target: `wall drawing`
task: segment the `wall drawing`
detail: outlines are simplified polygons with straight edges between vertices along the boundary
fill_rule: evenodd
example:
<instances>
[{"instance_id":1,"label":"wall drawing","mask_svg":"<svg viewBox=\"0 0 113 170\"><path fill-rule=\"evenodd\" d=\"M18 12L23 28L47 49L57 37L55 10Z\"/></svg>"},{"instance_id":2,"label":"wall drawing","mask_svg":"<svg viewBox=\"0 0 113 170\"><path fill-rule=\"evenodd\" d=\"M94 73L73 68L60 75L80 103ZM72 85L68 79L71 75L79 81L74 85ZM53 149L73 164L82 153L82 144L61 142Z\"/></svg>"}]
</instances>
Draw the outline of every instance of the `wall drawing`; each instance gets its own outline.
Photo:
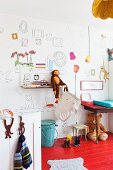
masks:
<instances>
[{"instance_id":1,"label":"wall drawing","mask_svg":"<svg viewBox=\"0 0 113 170\"><path fill-rule=\"evenodd\" d=\"M45 33L45 40L51 41L52 39L52 34L50 33Z\"/></svg>"},{"instance_id":2,"label":"wall drawing","mask_svg":"<svg viewBox=\"0 0 113 170\"><path fill-rule=\"evenodd\" d=\"M33 99L32 95L28 94L26 94L25 97L25 109L33 109L34 107Z\"/></svg>"},{"instance_id":3,"label":"wall drawing","mask_svg":"<svg viewBox=\"0 0 113 170\"><path fill-rule=\"evenodd\" d=\"M52 42L54 47L63 47L63 39L62 38L54 37L53 38Z\"/></svg>"},{"instance_id":4,"label":"wall drawing","mask_svg":"<svg viewBox=\"0 0 113 170\"><path fill-rule=\"evenodd\" d=\"M28 25L26 21L24 20L22 20L19 25L19 28L20 32L24 33L28 32Z\"/></svg>"},{"instance_id":5,"label":"wall drawing","mask_svg":"<svg viewBox=\"0 0 113 170\"><path fill-rule=\"evenodd\" d=\"M14 73L15 75L15 72L13 68L12 70L8 70L4 71L0 70L0 82L7 83L9 83L15 80Z\"/></svg>"},{"instance_id":6,"label":"wall drawing","mask_svg":"<svg viewBox=\"0 0 113 170\"><path fill-rule=\"evenodd\" d=\"M28 38L22 38L21 41L21 46L23 47L27 47L28 46L28 42L29 42Z\"/></svg>"},{"instance_id":7,"label":"wall drawing","mask_svg":"<svg viewBox=\"0 0 113 170\"><path fill-rule=\"evenodd\" d=\"M58 52L55 52L53 56L54 64L59 67L64 67L66 64L68 59L64 52L60 51L56 51Z\"/></svg>"},{"instance_id":8,"label":"wall drawing","mask_svg":"<svg viewBox=\"0 0 113 170\"><path fill-rule=\"evenodd\" d=\"M34 65L34 63L32 61L32 56L35 55L36 51L32 50L28 51L30 52L20 53L19 53L16 51L11 54L11 58L16 58L15 65L15 66L20 65L25 65L33 67ZM26 62L22 61L24 62L20 61L20 58L22 60L24 58L26 58Z\"/></svg>"},{"instance_id":9,"label":"wall drawing","mask_svg":"<svg viewBox=\"0 0 113 170\"><path fill-rule=\"evenodd\" d=\"M40 38L38 39L44 38L44 31L40 29L34 28L32 30L32 36L36 38Z\"/></svg>"},{"instance_id":10,"label":"wall drawing","mask_svg":"<svg viewBox=\"0 0 113 170\"><path fill-rule=\"evenodd\" d=\"M42 44L42 40L37 38L35 40L35 44L37 45L41 45Z\"/></svg>"}]
</instances>

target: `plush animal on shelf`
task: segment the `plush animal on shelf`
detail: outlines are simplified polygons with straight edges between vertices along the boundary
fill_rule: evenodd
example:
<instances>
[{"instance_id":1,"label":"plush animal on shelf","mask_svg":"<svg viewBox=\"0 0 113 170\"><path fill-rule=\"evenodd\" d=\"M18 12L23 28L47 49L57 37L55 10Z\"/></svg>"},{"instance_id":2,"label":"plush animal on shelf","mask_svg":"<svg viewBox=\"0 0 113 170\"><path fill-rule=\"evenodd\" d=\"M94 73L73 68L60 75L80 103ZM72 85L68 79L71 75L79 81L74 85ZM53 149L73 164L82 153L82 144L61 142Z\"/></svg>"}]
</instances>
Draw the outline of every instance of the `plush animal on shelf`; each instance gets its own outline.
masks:
<instances>
[{"instance_id":1,"label":"plush animal on shelf","mask_svg":"<svg viewBox=\"0 0 113 170\"><path fill-rule=\"evenodd\" d=\"M94 141L96 141L96 115L93 113L88 113L88 119L87 124L89 128L89 131L87 135L88 138ZM102 115L100 112L97 116L98 128L98 139L104 141L108 138L108 134L106 133L106 129L105 128L102 124L101 121Z\"/></svg>"},{"instance_id":2,"label":"plush animal on shelf","mask_svg":"<svg viewBox=\"0 0 113 170\"><path fill-rule=\"evenodd\" d=\"M59 99L59 86L62 85L66 85L66 88L65 86L64 90L68 91L68 89L67 85L61 80L59 76L60 72L57 70L53 70L52 73L51 79L51 83L53 90L56 100L56 103L58 103Z\"/></svg>"}]
</instances>

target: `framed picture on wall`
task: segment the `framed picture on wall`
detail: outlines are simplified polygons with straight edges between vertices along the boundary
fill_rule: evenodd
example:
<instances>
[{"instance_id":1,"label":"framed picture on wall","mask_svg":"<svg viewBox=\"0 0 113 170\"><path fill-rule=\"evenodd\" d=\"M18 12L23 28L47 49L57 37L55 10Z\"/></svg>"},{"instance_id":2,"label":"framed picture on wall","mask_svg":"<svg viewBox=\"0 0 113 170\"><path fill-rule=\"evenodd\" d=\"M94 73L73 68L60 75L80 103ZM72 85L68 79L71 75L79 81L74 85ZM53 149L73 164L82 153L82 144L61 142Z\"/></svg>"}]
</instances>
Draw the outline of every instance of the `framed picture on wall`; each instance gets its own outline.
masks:
<instances>
[{"instance_id":1,"label":"framed picture on wall","mask_svg":"<svg viewBox=\"0 0 113 170\"><path fill-rule=\"evenodd\" d=\"M81 81L80 82L80 90L103 90L103 81L99 81L87 80L83 80Z\"/></svg>"}]
</instances>

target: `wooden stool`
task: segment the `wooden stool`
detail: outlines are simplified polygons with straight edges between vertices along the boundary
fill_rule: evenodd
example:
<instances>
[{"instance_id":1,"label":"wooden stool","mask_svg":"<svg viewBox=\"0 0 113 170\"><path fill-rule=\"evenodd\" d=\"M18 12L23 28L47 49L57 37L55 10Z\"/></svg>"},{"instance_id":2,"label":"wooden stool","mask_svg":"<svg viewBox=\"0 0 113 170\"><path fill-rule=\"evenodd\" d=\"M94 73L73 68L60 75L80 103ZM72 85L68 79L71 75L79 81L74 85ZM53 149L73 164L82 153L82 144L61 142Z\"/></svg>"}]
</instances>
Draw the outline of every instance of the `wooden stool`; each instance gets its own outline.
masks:
<instances>
[{"instance_id":1,"label":"wooden stool","mask_svg":"<svg viewBox=\"0 0 113 170\"><path fill-rule=\"evenodd\" d=\"M80 135L79 134L79 130L84 130L85 132L85 140L87 140L87 137L86 137L89 130L89 127L83 124L76 124L74 125L73 126L73 135L74 137L74 132L76 129L76 136Z\"/></svg>"}]
</instances>

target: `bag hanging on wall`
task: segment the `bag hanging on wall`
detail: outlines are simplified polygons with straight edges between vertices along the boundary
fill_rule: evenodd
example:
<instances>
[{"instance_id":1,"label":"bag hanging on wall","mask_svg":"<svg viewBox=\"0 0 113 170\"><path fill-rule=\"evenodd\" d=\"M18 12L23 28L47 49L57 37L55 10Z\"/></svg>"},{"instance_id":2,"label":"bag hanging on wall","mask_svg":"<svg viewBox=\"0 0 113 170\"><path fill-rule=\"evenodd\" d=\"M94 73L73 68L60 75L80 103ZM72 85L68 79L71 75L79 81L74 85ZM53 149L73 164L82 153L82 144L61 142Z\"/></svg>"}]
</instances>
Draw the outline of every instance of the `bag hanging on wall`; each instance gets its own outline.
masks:
<instances>
[{"instance_id":1,"label":"bag hanging on wall","mask_svg":"<svg viewBox=\"0 0 113 170\"><path fill-rule=\"evenodd\" d=\"M24 167L26 169L29 168L32 163L32 161L31 154L30 154L28 146L26 144L25 139L26 139L24 135L20 135L18 142L17 150L14 156L14 170L18 170L16 169L21 170L23 170Z\"/></svg>"}]
</instances>

